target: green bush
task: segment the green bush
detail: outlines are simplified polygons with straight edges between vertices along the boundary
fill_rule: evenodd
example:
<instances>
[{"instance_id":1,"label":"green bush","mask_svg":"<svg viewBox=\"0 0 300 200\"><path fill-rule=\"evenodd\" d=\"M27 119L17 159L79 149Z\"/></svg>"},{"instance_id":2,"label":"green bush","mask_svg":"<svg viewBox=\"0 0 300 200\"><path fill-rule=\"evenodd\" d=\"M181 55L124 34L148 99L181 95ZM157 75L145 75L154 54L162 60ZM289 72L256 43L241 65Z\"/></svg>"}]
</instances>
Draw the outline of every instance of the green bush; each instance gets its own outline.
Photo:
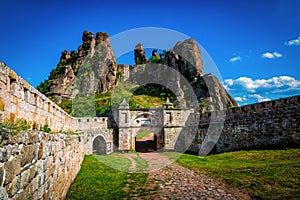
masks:
<instances>
[{"instance_id":1,"label":"green bush","mask_svg":"<svg viewBox=\"0 0 300 200\"><path fill-rule=\"evenodd\" d=\"M72 114L72 101L64 99L62 99L61 103L59 105L63 110L69 114Z\"/></svg>"},{"instance_id":2,"label":"green bush","mask_svg":"<svg viewBox=\"0 0 300 200\"><path fill-rule=\"evenodd\" d=\"M39 131L47 132L45 133L50 133L51 131L51 129L47 124L45 125L39 129L41 130Z\"/></svg>"},{"instance_id":3,"label":"green bush","mask_svg":"<svg viewBox=\"0 0 300 200\"><path fill-rule=\"evenodd\" d=\"M50 96L50 92L49 94L50 88L49 79L48 79L46 80L45 80L38 85L36 89L42 93L43 94L47 96L47 97Z\"/></svg>"},{"instance_id":4,"label":"green bush","mask_svg":"<svg viewBox=\"0 0 300 200\"><path fill-rule=\"evenodd\" d=\"M31 127L29 123L24 119L18 119L13 122L4 120L0 121L0 133L2 140L7 140L9 137L9 135L17 135L19 132L28 130Z\"/></svg>"}]
</instances>

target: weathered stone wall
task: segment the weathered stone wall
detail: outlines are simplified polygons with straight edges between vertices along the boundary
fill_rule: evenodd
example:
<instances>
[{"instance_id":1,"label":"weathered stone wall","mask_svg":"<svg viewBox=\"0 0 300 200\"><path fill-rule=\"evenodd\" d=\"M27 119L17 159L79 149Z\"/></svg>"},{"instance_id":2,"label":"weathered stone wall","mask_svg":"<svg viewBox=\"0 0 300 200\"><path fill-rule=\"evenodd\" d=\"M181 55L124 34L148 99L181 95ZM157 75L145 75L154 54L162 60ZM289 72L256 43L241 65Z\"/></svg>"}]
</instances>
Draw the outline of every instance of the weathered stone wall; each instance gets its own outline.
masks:
<instances>
[{"instance_id":1,"label":"weathered stone wall","mask_svg":"<svg viewBox=\"0 0 300 200\"><path fill-rule=\"evenodd\" d=\"M228 109L224 124L217 119L212 121L214 113L207 113L200 115L200 122L197 135L189 150L193 152L198 152L201 147L201 143L203 142L208 130L210 122L215 123L221 123L218 125L213 127L223 128L219 139L215 146L214 152L218 153L238 150L257 149L283 148L294 147L300 147L300 96L291 97L265 102Z\"/></svg>"},{"instance_id":2,"label":"weathered stone wall","mask_svg":"<svg viewBox=\"0 0 300 200\"><path fill-rule=\"evenodd\" d=\"M65 196L70 185L80 168L80 163L82 162L86 149L82 142L79 141L78 136L54 135L36 131L34 132L23 132L16 136L10 136L9 140L4 140L0 152L0 196L12 199L63 199Z\"/></svg>"},{"instance_id":3,"label":"weathered stone wall","mask_svg":"<svg viewBox=\"0 0 300 200\"><path fill-rule=\"evenodd\" d=\"M49 134L37 131L30 130L26 132L22 132L17 135L7 134L6 138L1 132L0 163L0 199L64 199L69 187L79 171L84 155L93 153L93 142L96 137L100 135L105 139L106 145L106 152L111 154L113 140L112 131L107 129L110 123L107 117L74 118L67 114L58 106L30 85L2 62L0 62L0 116L1 120L7 120L12 122L16 119L24 119L32 125L30 126L38 128L48 125L54 131L81 131L81 135Z\"/></svg>"},{"instance_id":4,"label":"weathered stone wall","mask_svg":"<svg viewBox=\"0 0 300 200\"><path fill-rule=\"evenodd\" d=\"M43 132L35 131L22 132L15 136L9 136L9 139L3 141L0 150L0 199L64 199L71 184L79 171L85 154L91 154L93 150L92 145L94 138L100 135L105 138L107 144L112 144L112 135L110 130L86 131L79 135L49 134Z\"/></svg>"},{"instance_id":5,"label":"weathered stone wall","mask_svg":"<svg viewBox=\"0 0 300 200\"><path fill-rule=\"evenodd\" d=\"M107 128L109 122L107 118L74 118L69 115L62 109L33 87L28 84L25 80L20 77L11 69L1 62L0 63L0 118L12 121L19 118L23 118L33 126L34 125L38 128L47 125L54 131L69 131Z\"/></svg>"}]
</instances>

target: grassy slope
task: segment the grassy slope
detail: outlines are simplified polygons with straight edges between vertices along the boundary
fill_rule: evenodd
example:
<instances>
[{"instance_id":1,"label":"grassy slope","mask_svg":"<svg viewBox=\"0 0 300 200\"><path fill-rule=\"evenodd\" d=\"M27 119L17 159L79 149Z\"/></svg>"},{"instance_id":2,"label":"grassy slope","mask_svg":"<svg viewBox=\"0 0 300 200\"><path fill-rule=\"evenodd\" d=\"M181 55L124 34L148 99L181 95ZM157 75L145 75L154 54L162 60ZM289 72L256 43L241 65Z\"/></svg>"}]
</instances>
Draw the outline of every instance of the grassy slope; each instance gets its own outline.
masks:
<instances>
[{"instance_id":1,"label":"grassy slope","mask_svg":"<svg viewBox=\"0 0 300 200\"><path fill-rule=\"evenodd\" d=\"M254 151L242 151L218 154L219 155L210 155L202 158L197 156L188 155L184 155L177 160L179 164L189 168L207 172L214 177L224 179L227 184L241 189L249 193L253 197L259 199L300 199L300 149L289 149L287 150L276 150ZM168 154L172 157L172 152Z\"/></svg>"}]
</instances>

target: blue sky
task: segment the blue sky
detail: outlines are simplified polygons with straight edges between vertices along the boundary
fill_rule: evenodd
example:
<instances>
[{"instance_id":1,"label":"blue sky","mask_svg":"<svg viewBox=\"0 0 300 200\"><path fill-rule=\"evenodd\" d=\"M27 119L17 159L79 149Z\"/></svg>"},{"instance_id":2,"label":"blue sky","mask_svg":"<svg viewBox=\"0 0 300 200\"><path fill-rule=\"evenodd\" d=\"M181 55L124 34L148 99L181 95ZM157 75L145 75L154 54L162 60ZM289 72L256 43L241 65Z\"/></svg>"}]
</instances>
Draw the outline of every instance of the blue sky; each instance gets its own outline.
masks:
<instances>
[{"instance_id":1,"label":"blue sky","mask_svg":"<svg viewBox=\"0 0 300 200\"><path fill-rule=\"evenodd\" d=\"M9 1L0 1L0 25L1 29L0 46L0 59L13 69L21 76L35 86L47 77L52 69L56 67L62 50L76 50L81 43L81 35L84 30L95 32L102 31L106 32L111 36L130 29L145 27L161 27L171 29L182 33L194 38L208 52L218 68L222 77L222 81L229 92L241 105L261 101L300 94L300 11L300 0L260 0L242 1L238 0L218 1L154 1L79 1L75 0L63 1L21 1L11 0Z\"/></svg>"}]
</instances>

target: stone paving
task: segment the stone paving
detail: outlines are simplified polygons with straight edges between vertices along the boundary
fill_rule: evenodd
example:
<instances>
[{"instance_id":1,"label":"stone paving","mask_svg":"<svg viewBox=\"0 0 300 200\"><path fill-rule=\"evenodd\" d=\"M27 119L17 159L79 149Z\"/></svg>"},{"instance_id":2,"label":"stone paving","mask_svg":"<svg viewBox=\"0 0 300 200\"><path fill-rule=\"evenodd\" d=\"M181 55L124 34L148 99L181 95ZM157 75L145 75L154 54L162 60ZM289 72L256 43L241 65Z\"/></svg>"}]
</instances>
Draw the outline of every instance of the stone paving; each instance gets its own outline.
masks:
<instances>
[{"instance_id":1,"label":"stone paving","mask_svg":"<svg viewBox=\"0 0 300 200\"><path fill-rule=\"evenodd\" d=\"M202 199L213 200L211 199L232 200L234 199L249 200L250 196L239 191L239 190L230 188L220 181L211 178L204 174L199 172L195 172L179 165L175 163L171 163L167 156L159 153L145 153L143 154L139 154L141 158L142 158L148 161L148 168L152 170L149 174L148 179L145 185L148 188L155 188L159 187L158 191L153 194L143 197L133 197L133 199ZM163 162L169 162L169 165L161 167ZM153 170L156 168L158 170Z\"/></svg>"}]
</instances>

